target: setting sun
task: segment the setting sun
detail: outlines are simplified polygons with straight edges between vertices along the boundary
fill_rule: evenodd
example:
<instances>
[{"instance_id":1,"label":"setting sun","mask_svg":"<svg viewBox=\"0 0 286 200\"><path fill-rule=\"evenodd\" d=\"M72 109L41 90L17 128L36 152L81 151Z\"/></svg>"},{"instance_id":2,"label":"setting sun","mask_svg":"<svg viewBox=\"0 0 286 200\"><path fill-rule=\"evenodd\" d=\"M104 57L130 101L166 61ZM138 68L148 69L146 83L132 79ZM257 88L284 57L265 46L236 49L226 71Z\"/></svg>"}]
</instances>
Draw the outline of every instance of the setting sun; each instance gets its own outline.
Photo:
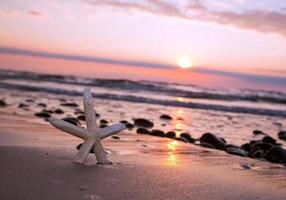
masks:
<instances>
[{"instance_id":1,"label":"setting sun","mask_svg":"<svg viewBox=\"0 0 286 200\"><path fill-rule=\"evenodd\" d=\"M177 64L179 67L184 69L189 68L193 66L193 60L190 58L184 57L182 57L178 59Z\"/></svg>"}]
</instances>

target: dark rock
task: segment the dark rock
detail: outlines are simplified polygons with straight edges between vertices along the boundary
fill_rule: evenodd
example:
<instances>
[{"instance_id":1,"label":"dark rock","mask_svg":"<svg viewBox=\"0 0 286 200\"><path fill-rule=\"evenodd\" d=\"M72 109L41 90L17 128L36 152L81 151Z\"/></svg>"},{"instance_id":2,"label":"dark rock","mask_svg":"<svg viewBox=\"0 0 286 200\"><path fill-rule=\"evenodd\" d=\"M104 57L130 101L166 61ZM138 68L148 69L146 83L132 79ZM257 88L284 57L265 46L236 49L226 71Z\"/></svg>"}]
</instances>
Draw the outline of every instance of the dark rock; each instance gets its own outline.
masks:
<instances>
[{"instance_id":1,"label":"dark rock","mask_svg":"<svg viewBox=\"0 0 286 200\"><path fill-rule=\"evenodd\" d=\"M42 112L46 112L52 114L54 112L51 110L43 109Z\"/></svg>"},{"instance_id":2,"label":"dark rock","mask_svg":"<svg viewBox=\"0 0 286 200\"><path fill-rule=\"evenodd\" d=\"M251 145L251 146L260 141L252 140L248 143Z\"/></svg>"},{"instance_id":3,"label":"dark rock","mask_svg":"<svg viewBox=\"0 0 286 200\"><path fill-rule=\"evenodd\" d=\"M244 157L248 157L246 156L248 155L246 151L238 148L231 147L227 147L225 151L230 154L236 155Z\"/></svg>"},{"instance_id":4,"label":"dark rock","mask_svg":"<svg viewBox=\"0 0 286 200\"><path fill-rule=\"evenodd\" d=\"M202 142L201 141L199 145L203 147L214 149L216 149L215 146L212 145L208 143Z\"/></svg>"},{"instance_id":5,"label":"dark rock","mask_svg":"<svg viewBox=\"0 0 286 200\"><path fill-rule=\"evenodd\" d=\"M216 148L217 149L224 150L226 145L226 143L222 140L216 136L211 133L206 133L202 135L200 139L200 143L206 143L210 144Z\"/></svg>"},{"instance_id":6,"label":"dark rock","mask_svg":"<svg viewBox=\"0 0 286 200\"><path fill-rule=\"evenodd\" d=\"M150 134L154 136L165 137L165 133L161 130L155 129L153 130L152 130Z\"/></svg>"},{"instance_id":7,"label":"dark rock","mask_svg":"<svg viewBox=\"0 0 286 200\"><path fill-rule=\"evenodd\" d=\"M221 137L219 138L225 143L227 143L225 139Z\"/></svg>"},{"instance_id":8,"label":"dark rock","mask_svg":"<svg viewBox=\"0 0 286 200\"><path fill-rule=\"evenodd\" d=\"M30 106L28 105L23 103L19 103L18 108L26 108Z\"/></svg>"},{"instance_id":9,"label":"dark rock","mask_svg":"<svg viewBox=\"0 0 286 200\"><path fill-rule=\"evenodd\" d=\"M81 144L77 145L76 149L78 149L78 151L81 147L83 143L79 143ZM93 149L94 148L92 148L89 153L95 153Z\"/></svg>"},{"instance_id":10,"label":"dark rock","mask_svg":"<svg viewBox=\"0 0 286 200\"><path fill-rule=\"evenodd\" d=\"M163 113L160 117L160 119L167 120L172 120L173 118L171 116L164 114Z\"/></svg>"},{"instance_id":11,"label":"dark rock","mask_svg":"<svg viewBox=\"0 0 286 200\"><path fill-rule=\"evenodd\" d=\"M129 130L134 128L134 125L130 123L126 124L125 125L128 130L129 128Z\"/></svg>"},{"instance_id":12,"label":"dark rock","mask_svg":"<svg viewBox=\"0 0 286 200\"><path fill-rule=\"evenodd\" d=\"M241 148L242 149L248 152L252 151L251 150L251 145L248 143L246 143L242 145Z\"/></svg>"},{"instance_id":13,"label":"dark rock","mask_svg":"<svg viewBox=\"0 0 286 200\"><path fill-rule=\"evenodd\" d=\"M44 103L38 103L37 105L41 107L47 108L46 107L48 106Z\"/></svg>"},{"instance_id":14,"label":"dark rock","mask_svg":"<svg viewBox=\"0 0 286 200\"><path fill-rule=\"evenodd\" d=\"M265 136L262 140L262 142L273 144L276 144L276 140L269 136Z\"/></svg>"},{"instance_id":15,"label":"dark rock","mask_svg":"<svg viewBox=\"0 0 286 200\"><path fill-rule=\"evenodd\" d=\"M81 126L81 122L80 124L79 120L75 119L77 118L71 117L68 117L61 119L67 122L77 126Z\"/></svg>"},{"instance_id":16,"label":"dark rock","mask_svg":"<svg viewBox=\"0 0 286 200\"><path fill-rule=\"evenodd\" d=\"M259 130L254 130L253 133L255 135L265 135L265 133Z\"/></svg>"},{"instance_id":17,"label":"dark rock","mask_svg":"<svg viewBox=\"0 0 286 200\"><path fill-rule=\"evenodd\" d=\"M173 139L180 141L187 143L189 142L186 138L180 137L176 138Z\"/></svg>"},{"instance_id":18,"label":"dark rock","mask_svg":"<svg viewBox=\"0 0 286 200\"><path fill-rule=\"evenodd\" d=\"M279 163L286 164L286 151L282 148L278 146L274 146L266 152L263 157L267 160L274 163Z\"/></svg>"},{"instance_id":19,"label":"dark rock","mask_svg":"<svg viewBox=\"0 0 286 200\"><path fill-rule=\"evenodd\" d=\"M188 133L182 133L181 132L180 137L185 138L188 142L193 143L195 143L195 139L191 137L192 136Z\"/></svg>"},{"instance_id":20,"label":"dark rock","mask_svg":"<svg viewBox=\"0 0 286 200\"><path fill-rule=\"evenodd\" d=\"M78 107L78 104L74 103L62 103L61 106L70 107Z\"/></svg>"},{"instance_id":21,"label":"dark rock","mask_svg":"<svg viewBox=\"0 0 286 200\"><path fill-rule=\"evenodd\" d=\"M261 142L257 142L251 146L251 150L259 148L260 149L265 152L269 150L271 147L272 149L273 144L269 143Z\"/></svg>"},{"instance_id":22,"label":"dark rock","mask_svg":"<svg viewBox=\"0 0 286 200\"><path fill-rule=\"evenodd\" d=\"M110 122L106 121L108 120L102 119L100 120L100 124L108 124Z\"/></svg>"},{"instance_id":23,"label":"dark rock","mask_svg":"<svg viewBox=\"0 0 286 200\"><path fill-rule=\"evenodd\" d=\"M249 157L254 158L262 158L264 153L263 150L259 149L261 148L256 148L251 152L249 153Z\"/></svg>"},{"instance_id":24,"label":"dark rock","mask_svg":"<svg viewBox=\"0 0 286 200\"><path fill-rule=\"evenodd\" d=\"M0 99L0 107L6 107L7 105L7 104L4 100Z\"/></svg>"},{"instance_id":25,"label":"dark rock","mask_svg":"<svg viewBox=\"0 0 286 200\"><path fill-rule=\"evenodd\" d=\"M282 140L285 140L286 142L286 131L280 131L278 134L278 138Z\"/></svg>"},{"instance_id":26,"label":"dark rock","mask_svg":"<svg viewBox=\"0 0 286 200\"><path fill-rule=\"evenodd\" d=\"M134 120L134 125L138 127L151 128L155 125L150 121L146 119L140 118L138 118Z\"/></svg>"},{"instance_id":27,"label":"dark rock","mask_svg":"<svg viewBox=\"0 0 286 200\"><path fill-rule=\"evenodd\" d=\"M50 118L51 117L50 113L44 112L37 112L39 113L35 113L34 115L41 118Z\"/></svg>"},{"instance_id":28,"label":"dark rock","mask_svg":"<svg viewBox=\"0 0 286 200\"><path fill-rule=\"evenodd\" d=\"M109 126L106 124L102 124L98 127L101 128L105 128Z\"/></svg>"},{"instance_id":29,"label":"dark rock","mask_svg":"<svg viewBox=\"0 0 286 200\"><path fill-rule=\"evenodd\" d=\"M81 114L85 114L84 113L81 109L77 108L76 108L74 112L75 115Z\"/></svg>"},{"instance_id":30,"label":"dark rock","mask_svg":"<svg viewBox=\"0 0 286 200\"><path fill-rule=\"evenodd\" d=\"M54 113L59 114L63 114L65 112L63 110L58 108L59 109L55 109L54 112Z\"/></svg>"},{"instance_id":31,"label":"dark rock","mask_svg":"<svg viewBox=\"0 0 286 200\"><path fill-rule=\"evenodd\" d=\"M138 128L136 132L139 134L150 134L150 131L144 128Z\"/></svg>"},{"instance_id":32,"label":"dark rock","mask_svg":"<svg viewBox=\"0 0 286 200\"><path fill-rule=\"evenodd\" d=\"M125 120L122 120L119 122L125 125L129 124L129 122Z\"/></svg>"},{"instance_id":33,"label":"dark rock","mask_svg":"<svg viewBox=\"0 0 286 200\"><path fill-rule=\"evenodd\" d=\"M121 138L117 136L112 136L113 139L115 139L119 140Z\"/></svg>"},{"instance_id":34,"label":"dark rock","mask_svg":"<svg viewBox=\"0 0 286 200\"><path fill-rule=\"evenodd\" d=\"M166 133L166 137L171 138L175 138L176 137L176 133L174 131L170 131Z\"/></svg>"},{"instance_id":35,"label":"dark rock","mask_svg":"<svg viewBox=\"0 0 286 200\"><path fill-rule=\"evenodd\" d=\"M85 121L85 115L81 115L77 116L77 119L81 121Z\"/></svg>"}]
</instances>

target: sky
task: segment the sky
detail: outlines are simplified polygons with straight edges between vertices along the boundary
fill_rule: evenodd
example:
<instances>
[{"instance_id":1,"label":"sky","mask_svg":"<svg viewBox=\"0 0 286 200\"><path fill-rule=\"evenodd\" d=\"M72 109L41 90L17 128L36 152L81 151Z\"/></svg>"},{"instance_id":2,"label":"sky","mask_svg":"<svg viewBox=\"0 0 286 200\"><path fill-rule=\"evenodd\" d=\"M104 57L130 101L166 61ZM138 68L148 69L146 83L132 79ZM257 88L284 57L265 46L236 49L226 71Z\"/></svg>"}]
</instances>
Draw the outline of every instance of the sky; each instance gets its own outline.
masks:
<instances>
[{"instance_id":1,"label":"sky","mask_svg":"<svg viewBox=\"0 0 286 200\"><path fill-rule=\"evenodd\" d=\"M165 81L200 85L208 87L251 88L257 89L285 90L286 78L286 1L274 0L163 0L71 0L9 0L0 2L0 68L50 73L71 74L107 78L123 78L127 79ZM186 69L180 69L177 62L183 58L192 59L193 67Z\"/></svg>"}]
</instances>

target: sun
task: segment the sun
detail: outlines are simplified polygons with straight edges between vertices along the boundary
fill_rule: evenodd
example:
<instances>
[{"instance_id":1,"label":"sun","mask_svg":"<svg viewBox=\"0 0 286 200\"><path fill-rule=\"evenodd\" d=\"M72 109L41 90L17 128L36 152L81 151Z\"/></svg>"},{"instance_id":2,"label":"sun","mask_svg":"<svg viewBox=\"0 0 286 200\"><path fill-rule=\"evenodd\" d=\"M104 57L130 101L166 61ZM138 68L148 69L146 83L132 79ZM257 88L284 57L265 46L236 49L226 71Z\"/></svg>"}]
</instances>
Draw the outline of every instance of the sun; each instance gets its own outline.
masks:
<instances>
[{"instance_id":1,"label":"sun","mask_svg":"<svg viewBox=\"0 0 286 200\"><path fill-rule=\"evenodd\" d=\"M191 58L187 57L182 57L178 59L177 64L180 68L186 69L192 67L193 65L193 60Z\"/></svg>"}]
</instances>

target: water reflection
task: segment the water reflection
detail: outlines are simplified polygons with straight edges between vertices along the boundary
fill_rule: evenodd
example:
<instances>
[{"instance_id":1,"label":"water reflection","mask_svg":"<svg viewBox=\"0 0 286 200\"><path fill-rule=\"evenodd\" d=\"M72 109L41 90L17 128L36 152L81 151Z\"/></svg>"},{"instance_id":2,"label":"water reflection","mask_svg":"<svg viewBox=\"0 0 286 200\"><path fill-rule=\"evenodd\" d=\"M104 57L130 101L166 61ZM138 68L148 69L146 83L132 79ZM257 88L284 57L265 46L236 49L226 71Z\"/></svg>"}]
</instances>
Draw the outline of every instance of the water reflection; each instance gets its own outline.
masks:
<instances>
[{"instance_id":1,"label":"water reflection","mask_svg":"<svg viewBox=\"0 0 286 200\"><path fill-rule=\"evenodd\" d=\"M172 122L172 126L174 127L174 131L175 131L177 137L179 137L180 133L181 133L187 130L187 127L188 129L186 122L187 124L187 116L184 109L183 109L180 108L176 109L172 115L173 117L174 115L174 120Z\"/></svg>"},{"instance_id":2,"label":"water reflection","mask_svg":"<svg viewBox=\"0 0 286 200\"><path fill-rule=\"evenodd\" d=\"M168 154L167 161L167 165L170 166L174 167L178 165L179 159L177 154L176 153L177 148L179 143L176 141L169 141L167 144L167 150L168 148L167 156Z\"/></svg>"}]
</instances>

